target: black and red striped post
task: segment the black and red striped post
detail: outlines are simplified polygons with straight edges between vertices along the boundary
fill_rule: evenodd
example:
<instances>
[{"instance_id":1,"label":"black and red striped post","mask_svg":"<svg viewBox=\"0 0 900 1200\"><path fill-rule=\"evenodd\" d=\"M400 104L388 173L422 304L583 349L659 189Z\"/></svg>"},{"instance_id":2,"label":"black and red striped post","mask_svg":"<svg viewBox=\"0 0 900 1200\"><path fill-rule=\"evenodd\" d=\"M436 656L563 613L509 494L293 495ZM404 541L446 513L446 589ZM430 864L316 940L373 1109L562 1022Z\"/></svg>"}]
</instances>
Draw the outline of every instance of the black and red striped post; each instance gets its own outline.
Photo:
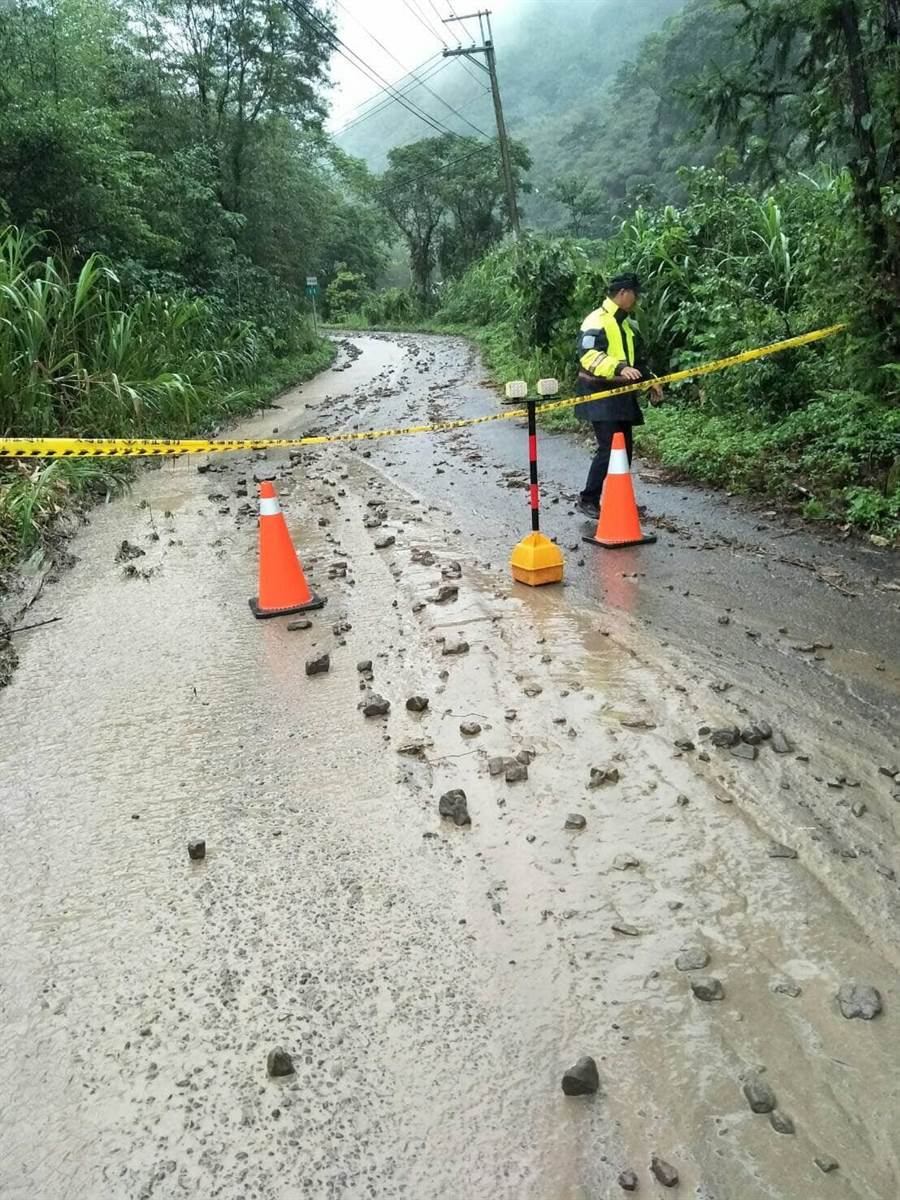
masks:
<instances>
[{"instance_id":1,"label":"black and red striped post","mask_svg":"<svg viewBox=\"0 0 900 1200\"><path fill-rule=\"evenodd\" d=\"M529 447L531 524L533 532L538 532L540 527L539 520L539 497L537 453L536 412L536 400L528 398L527 402Z\"/></svg>"},{"instance_id":2,"label":"black and red striped post","mask_svg":"<svg viewBox=\"0 0 900 1200\"><path fill-rule=\"evenodd\" d=\"M537 453L536 400L527 396L527 384L523 381L514 381L505 386L508 400L525 400L528 420L531 526L533 532L514 548L511 559L514 580L532 585L562 581L563 562L561 553L556 545L540 533L539 496ZM558 383L552 379L541 379L536 386L540 397L555 395L558 391Z\"/></svg>"}]
</instances>

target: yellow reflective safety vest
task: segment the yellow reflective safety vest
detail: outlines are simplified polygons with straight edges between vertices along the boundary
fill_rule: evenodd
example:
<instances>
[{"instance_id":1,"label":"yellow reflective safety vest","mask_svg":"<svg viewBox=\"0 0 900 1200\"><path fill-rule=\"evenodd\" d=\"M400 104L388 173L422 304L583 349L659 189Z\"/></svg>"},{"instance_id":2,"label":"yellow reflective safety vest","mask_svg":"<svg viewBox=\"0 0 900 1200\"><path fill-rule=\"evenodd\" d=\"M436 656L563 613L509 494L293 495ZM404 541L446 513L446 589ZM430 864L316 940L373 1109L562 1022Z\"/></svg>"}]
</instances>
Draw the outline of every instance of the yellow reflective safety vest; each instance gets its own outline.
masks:
<instances>
[{"instance_id":1,"label":"yellow reflective safety vest","mask_svg":"<svg viewBox=\"0 0 900 1200\"><path fill-rule=\"evenodd\" d=\"M577 391L581 394L589 394L613 387L612 380L624 366L637 366L644 371L640 358L640 346L638 336L624 310L620 309L612 299L606 298L600 307L591 312L581 324L577 348L579 368ZM575 407L575 415L586 420L629 421L636 424L644 423L641 411L635 395L626 395L589 401Z\"/></svg>"}]
</instances>

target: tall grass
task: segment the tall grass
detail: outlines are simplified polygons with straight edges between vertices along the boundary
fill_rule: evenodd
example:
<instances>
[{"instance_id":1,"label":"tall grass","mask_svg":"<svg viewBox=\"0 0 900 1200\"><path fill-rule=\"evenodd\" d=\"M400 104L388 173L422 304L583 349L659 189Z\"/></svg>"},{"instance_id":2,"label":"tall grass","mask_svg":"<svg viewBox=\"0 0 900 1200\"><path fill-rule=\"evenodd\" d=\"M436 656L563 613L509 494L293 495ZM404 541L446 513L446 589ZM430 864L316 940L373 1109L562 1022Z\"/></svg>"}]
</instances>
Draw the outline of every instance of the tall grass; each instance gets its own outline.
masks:
<instances>
[{"instance_id":1,"label":"tall grass","mask_svg":"<svg viewBox=\"0 0 900 1200\"><path fill-rule=\"evenodd\" d=\"M149 293L130 303L125 300L114 270L96 255L90 257L75 274L64 263L41 254L37 240L12 227L0 232L0 433L41 436L62 433L85 436L186 433L218 415L250 378L264 351L260 336L251 323L230 324L215 304L203 299Z\"/></svg>"},{"instance_id":2,"label":"tall grass","mask_svg":"<svg viewBox=\"0 0 900 1200\"><path fill-rule=\"evenodd\" d=\"M234 321L220 303L206 298L154 293L128 298L111 266L97 255L90 256L77 270L48 254L39 239L13 227L0 230L0 436L182 436L212 429L255 406L281 388L328 365L332 346L314 337L300 318L289 332L294 354L283 358L274 353L273 335L249 321ZM34 546L74 495L121 488L131 468L111 460L17 464L0 462L0 569Z\"/></svg>"}]
</instances>

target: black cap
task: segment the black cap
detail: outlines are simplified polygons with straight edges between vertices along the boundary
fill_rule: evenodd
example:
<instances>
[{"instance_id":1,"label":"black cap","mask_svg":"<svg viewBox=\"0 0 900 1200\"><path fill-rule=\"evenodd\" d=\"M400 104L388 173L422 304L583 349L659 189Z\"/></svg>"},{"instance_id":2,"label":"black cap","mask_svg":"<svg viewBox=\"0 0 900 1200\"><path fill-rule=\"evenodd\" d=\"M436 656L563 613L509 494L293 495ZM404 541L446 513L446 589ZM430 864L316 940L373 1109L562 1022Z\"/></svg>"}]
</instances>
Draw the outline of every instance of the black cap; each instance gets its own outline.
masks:
<instances>
[{"instance_id":1,"label":"black cap","mask_svg":"<svg viewBox=\"0 0 900 1200\"><path fill-rule=\"evenodd\" d=\"M629 290L634 291L636 295L640 293L641 289L641 285L640 280L637 274L633 272L624 272L613 277L610 281L608 287L608 294L612 296L623 290Z\"/></svg>"}]
</instances>

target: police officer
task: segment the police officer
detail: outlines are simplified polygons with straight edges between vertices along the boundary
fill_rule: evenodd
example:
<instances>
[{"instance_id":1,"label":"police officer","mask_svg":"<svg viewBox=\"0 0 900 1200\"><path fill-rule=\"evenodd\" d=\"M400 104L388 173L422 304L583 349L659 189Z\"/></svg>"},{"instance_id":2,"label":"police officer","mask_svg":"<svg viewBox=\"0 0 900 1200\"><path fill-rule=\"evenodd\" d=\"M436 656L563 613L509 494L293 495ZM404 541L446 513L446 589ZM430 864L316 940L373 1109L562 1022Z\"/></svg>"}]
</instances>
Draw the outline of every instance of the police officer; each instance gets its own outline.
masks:
<instances>
[{"instance_id":1,"label":"police officer","mask_svg":"<svg viewBox=\"0 0 900 1200\"><path fill-rule=\"evenodd\" d=\"M639 337L628 318L640 295L640 281L635 273L621 273L610 281L606 298L600 307L589 314L582 324L578 338L579 369L576 394L584 395L614 388L652 376L643 355ZM619 431L624 434L629 461L632 457L633 426L644 422L636 392L609 398L588 401L575 407L575 416L592 423L597 441L597 447L579 503L581 510L590 517L597 519L601 494L609 463L613 434ZM662 390L657 384L651 391L651 403L658 404L662 398Z\"/></svg>"}]
</instances>

